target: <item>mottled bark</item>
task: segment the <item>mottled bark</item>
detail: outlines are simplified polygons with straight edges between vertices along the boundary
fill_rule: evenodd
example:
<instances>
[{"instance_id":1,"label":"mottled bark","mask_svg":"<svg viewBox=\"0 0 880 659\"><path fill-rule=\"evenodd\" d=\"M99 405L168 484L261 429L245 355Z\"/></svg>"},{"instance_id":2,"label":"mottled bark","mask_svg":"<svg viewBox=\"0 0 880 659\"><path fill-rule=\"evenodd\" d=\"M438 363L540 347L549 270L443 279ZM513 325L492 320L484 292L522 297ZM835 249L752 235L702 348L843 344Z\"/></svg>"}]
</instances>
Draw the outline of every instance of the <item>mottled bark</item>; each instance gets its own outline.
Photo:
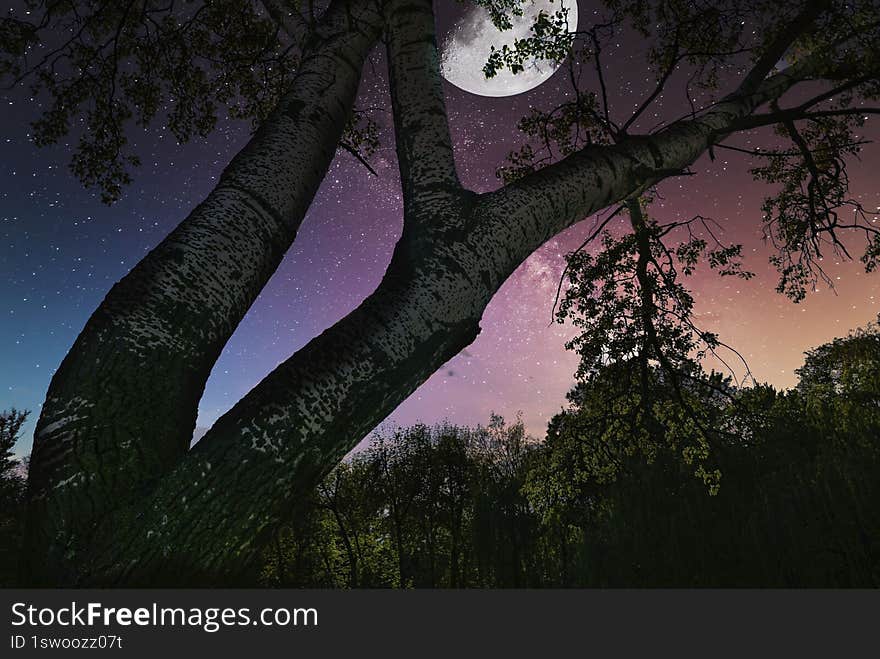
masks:
<instances>
[{"instance_id":1,"label":"mottled bark","mask_svg":"<svg viewBox=\"0 0 880 659\"><path fill-rule=\"evenodd\" d=\"M394 113L397 153L407 219L410 225L422 220L432 223L431 215L448 210L448 203L461 188L455 168L452 142L450 137L439 65L431 0L391 0L386 5L386 19L388 27L387 47L391 95Z\"/></svg>"},{"instance_id":2,"label":"mottled bark","mask_svg":"<svg viewBox=\"0 0 880 659\"><path fill-rule=\"evenodd\" d=\"M103 574L86 576L89 582L109 576L113 582L155 583L158 575L173 582L181 579L235 582L262 546L263 536L283 519L291 505L436 369L475 339L479 318L495 287L486 288L468 273L478 270L481 256L453 237L437 231L432 242L402 238L381 285L360 307L283 363L219 420L152 495L149 510L121 515L106 525L108 555L115 564L94 563ZM467 195L460 201L459 216L471 216Z\"/></svg>"},{"instance_id":3,"label":"mottled bark","mask_svg":"<svg viewBox=\"0 0 880 659\"><path fill-rule=\"evenodd\" d=\"M434 191L443 197L424 208L414 205L423 221L407 222L385 278L375 292L355 311L307 345L263 380L215 425L175 471L158 486L148 506L136 519L120 515L108 529L105 558L94 563L99 572L84 576L87 581L119 583L156 583L156 579L233 582L245 576L265 537L280 522L291 505L300 498L361 439L434 372L477 337L479 319L493 294L520 263L546 240L584 216L637 192L668 168L682 169L708 148L712 132L753 109L759 101L730 101L698 120L674 127L654 138L635 139L616 147L585 151L518 185L480 196L461 190ZM789 85L770 79L766 89L781 90Z\"/></svg>"},{"instance_id":4,"label":"mottled bark","mask_svg":"<svg viewBox=\"0 0 880 659\"><path fill-rule=\"evenodd\" d=\"M503 217L509 213L516 217L517 221L508 223L516 233L526 231L528 239L518 241L524 249L533 249L577 221L610 205L637 194L666 177L682 174L715 143L728 134L730 127L762 105L780 97L794 85L821 72L822 61L817 58L806 60L764 80L752 88L752 80L695 118L680 121L651 136L632 136L615 145L588 147L484 197L484 201ZM520 251L515 258L524 259L528 254Z\"/></svg>"},{"instance_id":5,"label":"mottled bark","mask_svg":"<svg viewBox=\"0 0 880 659\"><path fill-rule=\"evenodd\" d=\"M378 38L382 20L367 2L336 2L309 40L291 92L223 173L216 188L166 239L114 286L77 339L52 380L36 431L30 465L29 550L32 580L64 581L68 562L76 562L79 550L89 543L93 525L119 504L142 495L188 450L205 381L222 348L283 257L331 161L354 101L365 56Z\"/></svg>"},{"instance_id":6,"label":"mottled bark","mask_svg":"<svg viewBox=\"0 0 880 659\"><path fill-rule=\"evenodd\" d=\"M429 0L394 0L386 5L391 81L405 204L405 228L385 277L375 292L357 309L278 367L216 423L194 449L181 458L188 436L162 415L175 413L191 430L196 402L209 367L232 328L220 321L244 310L259 278L252 276L248 293L238 289L241 275L197 260L215 252L237 264L227 253L239 248L270 273L273 262L258 247L273 253L274 239L255 240L232 220L219 237L186 234L170 242L183 261L203 264L174 277L151 275L143 307L129 294L112 293L108 300L119 298L124 311L112 306L74 349L81 372L70 371L63 380L72 383L39 426L43 448L56 433L67 438L87 429L108 442L107 454L97 450L104 440L87 442L91 453L71 452L64 470L43 470L41 478L62 493L52 497L61 525L68 515L107 515L93 539L87 560L77 555L70 564L79 583L139 584L232 583L245 578L263 544L297 501L365 435L434 372L477 337L479 319L492 296L517 266L545 241L577 221L690 165L735 122L814 72L808 60L770 78L757 72L740 90L695 119L680 122L654 136L630 138L612 147L588 148L499 191L481 196L462 190L455 173L438 70ZM112 329L122 357L150 372L137 378L131 365L121 370L131 376L110 399L116 405L100 421L78 421L98 398L70 404L80 390L95 394L107 379L86 347ZM143 479L131 487L144 490L143 502L113 510L96 494L121 490L112 480L130 472L160 476L174 462L174 469L153 483ZM275 171L254 170L250 185L264 184L266 198L277 202ZM190 367L171 364L156 370L170 352ZM226 295L193 298L191 286ZM143 438L148 431L158 438L145 453ZM273 213L255 224L268 233ZM246 202L262 209L261 197L248 194ZM73 484L88 483L75 497L67 493ZM52 428L56 416L65 418L58 431ZM160 304L148 297L161 288Z\"/></svg>"}]
</instances>

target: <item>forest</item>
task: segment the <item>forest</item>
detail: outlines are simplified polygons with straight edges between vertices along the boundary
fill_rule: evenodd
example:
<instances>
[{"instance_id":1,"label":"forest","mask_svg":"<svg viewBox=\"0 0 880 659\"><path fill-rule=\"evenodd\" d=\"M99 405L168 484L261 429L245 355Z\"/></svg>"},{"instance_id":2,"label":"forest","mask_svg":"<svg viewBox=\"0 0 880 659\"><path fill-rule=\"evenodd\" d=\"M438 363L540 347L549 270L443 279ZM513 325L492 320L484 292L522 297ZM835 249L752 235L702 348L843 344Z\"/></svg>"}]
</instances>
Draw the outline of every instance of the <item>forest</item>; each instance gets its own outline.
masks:
<instances>
[{"instance_id":1,"label":"forest","mask_svg":"<svg viewBox=\"0 0 880 659\"><path fill-rule=\"evenodd\" d=\"M729 389L724 395L703 401L714 421L702 463L712 465L712 479L699 476L667 423L643 434L634 407L608 408L606 397L613 366L572 388L566 408L553 418L543 439L528 437L521 421L508 422L494 414L486 425L470 428L447 423L376 431L367 444L335 468L278 530L265 551L255 586L304 588L771 587L880 587L880 326L874 323L808 352L796 386L783 392L765 384ZM14 411L0 416L2 546L3 586L16 583L23 517L24 479L10 451L25 415ZM725 379L709 373L723 389Z\"/></svg>"},{"instance_id":2,"label":"forest","mask_svg":"<svg viewBox=\"0 0 880 659\"><path fill-rule=\"evenodd\" d=\"M808 352L796 387L782 392L764 384L736 390L715 402L716 425L708 443L709 461L721 476L708 487L683 457L669 433L636 441L603 429L622 419L612 419L601 392L610 371L570 391L568 408L552 419L543 442L526 436L521 422L510 424L494 415L486 427L418 426L373 435L368 447L335 469L319 486L306 506L278 533L266 553L262 579L265 585L296 587L490 588L494 587L878 587L880 577L880 328L875 324Z\"/></svg>"}]
</instances>

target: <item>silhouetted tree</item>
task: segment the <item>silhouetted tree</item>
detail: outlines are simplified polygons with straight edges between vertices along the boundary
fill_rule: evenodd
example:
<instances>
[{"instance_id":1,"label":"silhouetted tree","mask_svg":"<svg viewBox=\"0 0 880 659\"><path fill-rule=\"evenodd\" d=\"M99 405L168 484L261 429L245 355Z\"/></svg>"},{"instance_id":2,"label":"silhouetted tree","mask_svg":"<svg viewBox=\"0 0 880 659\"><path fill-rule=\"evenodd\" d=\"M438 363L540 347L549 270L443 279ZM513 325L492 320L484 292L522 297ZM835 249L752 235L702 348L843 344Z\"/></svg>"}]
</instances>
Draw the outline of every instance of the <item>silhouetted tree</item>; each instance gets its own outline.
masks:
<instances>
[{"instance_id":1,"label":"silhouetted tree","mask_svg":"<svg viewBox=\"0 0 880 659\"><path fill-rule=\"evenodd\" d=\"M29 414L29 411L20 411L14 408L0 412L0 585L10 586L17 583L23 532L25 483L24 467L14 454L14 449L20 438L21 429Z\"/></svg>"},{"instance_id":2,"label":"silhouetted tree","mask_svg":"<svg viewBox=\"0 0 880 659\"><path fill-rule=\"evenodd\" d=\"M867 211L847 195L846 159L860 147L856 132L878 96L878 8L873 0L781 3L764 0L653 2L610 0L575 33L565 33L564 8L552 17L541 14L530 37L488 61L485 71L521 67L523 57L539 54L589 72L562 106L533 114L521 123L529 142L500 173L507 184L482 196L464 188L457 177L441 84L431 0L333 0L305 5L282 0L175 3L74 0L42 3L2 19L3 69L12 84L26 81L47 94L46 111L33 125L37 144L56 142L83 119L71 166L76 174L114 200L137 160L126 144L126 127L163 118L179 141L210 132L222 107L259 125L253 137L220 176L217 186L170 235L109 291L54 375L36 430L30 470L28 560L33 583L82 584L230 582L251 577L255 561L293 507L394 407L477 336L482 312L502 283L535 248L576 222L620 201L631 205L666 177L683 175L702 154L713 155L731 135L775 125L783 150L759 152L755 175L778 186L765 205L764 227L776 244L781 290L797 299L820 272L822 249L844 248L840 237L847 229L867 239L863 259L870 270L880 255L880 239ZM294 239L306 210L340 143L364 157L376 135L353 109L362 67L380 38L385 41L404 203L404 228L385 277L361 306L276 368L216 423L191 451L190 441L204 384L221 350ZM646 73L658 82L635 109L615 107L606 90L615 65L602 57L603 48L628 31L647 47ZM646 119L674 80L688 79L678 119L654 128ZM656 253L662 232L631 216L640 259ZM521 0L478 0L502 26ZM695 108L694 84L705 90Z\"/></svg>"},{"instance_id":3,"label":"silhouetted tree","mask_svg":"<svg viewBox=\"0 0 880 659\"><path fill-rule=\"evenodd\" d=\"M638 383L620 386L621 370L616 363L596 370L568 396L572 407L553 418L536 467L530 474L527 490L548 532L575 540L560 550L561 574L566 575L573 554L579 567L575 581L581 585L650 586L873 586L880 583L880 524L880 424L878 418L876 369L878 325L872 325L809 352L797 388L782 393L764 385L726 390L723 396L692 398L689 404L706 418L705 452L718 476L709 486L693 476L693 465L687 458L688 441L682 444L664 430L656 442L640 408ZM655 378L663 369L655 365L651 385L654 398L674 400L669 383ZM695 374L697 383L707 376Z\"/></svg>"}]
</instances>

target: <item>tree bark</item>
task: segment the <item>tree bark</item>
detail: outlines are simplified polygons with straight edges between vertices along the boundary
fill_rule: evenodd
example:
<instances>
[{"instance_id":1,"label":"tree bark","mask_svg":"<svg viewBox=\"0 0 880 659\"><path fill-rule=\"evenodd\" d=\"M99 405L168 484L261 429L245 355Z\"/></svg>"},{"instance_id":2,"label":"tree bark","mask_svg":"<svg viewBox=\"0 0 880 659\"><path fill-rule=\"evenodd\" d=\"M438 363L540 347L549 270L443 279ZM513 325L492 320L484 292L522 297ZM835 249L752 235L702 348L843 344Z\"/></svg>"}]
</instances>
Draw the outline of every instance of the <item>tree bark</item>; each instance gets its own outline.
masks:
<instances>
[{"instance_id":1,"label":"tree bark","mask_svg":"<svg viewBox=\"0 0 880 659\"><path fill-rule=\"evenodd\" d=\"M382 20L370 3L354 0L333 3L311 37L293 87L270 117L224 171L216 188L181 224L113 288L89 320L52 380L35 433L29 480L28 562L31 582L63 583L83 546L90 544L94 524L117 506L142 496L188 450L196 420L197 406L210 370L233 331L279 264L292 241L331 160L354 103L364 59L379 36Z\"/></svg>"},{"instance_id":2,"label":"tree bark","mask_svg":"<svg viewBox=\"0 0 880 659\"><path fill-rule=\"evenodd\" d=\"M460 188L454 168L437 63L430 0L393 0L386 8L398 152L404 181L405 225L384 280L360 307L283 363L224 415L193 450L181 458L188 435L178 429L182 420L191 431L197 399L211 364L231 329L229 318L243 311L260 278L252 275L248 293L236 289L233 271L214 267L184 271L213 296L193 298L188 279L142 275L167 291L145 307L160 317L145 323L143 309L130 294L110 293L126 311L105 312L73 350L80 373L68 364L57 388L63 395L40 424L40 482L52 486L55 522L43 525L65 539L82 528L67 529L66 513L75 516L91 505L89 521L107 516L92 539L88 557L78 556L68 562L78 583L164 585L187 583L234 583L245 579L263 543L292 507L362 438L435 371L477 337L480 317L492 296L517 266L545 241L577 221L688 167L736 121L814 72L808 60L765 80L766 73L748 77L748 84L695 119L679 122L654 136L630 138L616 146L588 148L496 192L479 196ZM122 345L123 374L130 375L103 416L92 412L100 385L116 386L99 373L91 384L91 364L105 353L85 350L113 329L116 341L138 339ZM218 252L237 264L231 254L243 239L248 257L269 272L277 263L255 249L266 244L232 230L239 225L231 220ZM111 511L102 497L124 491L115 481L131 471L159 479L149 491L150 478L140 480L126 491L145 490L143 501ZM54 434L65 439L97 426L99 442L80 442L61 470L49 471ZM196 235L171 241L187 264L192 249L202 246L204 259L215 243ZM169 351L187 364L197 363L191 352L200 354L200 367L154 366L146 357L160 361ZM277 194L268 171L257 170L252 177L264 176L268 195ZM84 381L92 388L81 401L75 385ZM148 432L161 438L146 447L140 439ZM147 368L146 377L134 377L132 369ZM177 414L175 429L165 415ZM92 483L99 475L112 485ZM42 548L54 536L44 533ZM247 203L262 207L251 194Z\"/></svg>"}]
</instances>

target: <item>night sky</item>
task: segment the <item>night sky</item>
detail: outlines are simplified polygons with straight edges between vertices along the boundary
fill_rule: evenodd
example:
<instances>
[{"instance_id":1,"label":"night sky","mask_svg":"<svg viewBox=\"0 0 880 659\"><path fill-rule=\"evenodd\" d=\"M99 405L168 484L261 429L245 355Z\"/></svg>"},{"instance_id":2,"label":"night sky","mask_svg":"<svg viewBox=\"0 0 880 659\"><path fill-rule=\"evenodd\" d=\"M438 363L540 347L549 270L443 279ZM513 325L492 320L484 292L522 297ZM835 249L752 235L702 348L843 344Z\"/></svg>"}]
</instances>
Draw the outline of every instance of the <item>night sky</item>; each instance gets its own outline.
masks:
<instances>
[{"instance_id":1,"label":"night sky","mask_svg":"<svg viewBox=\"0 0 880 659\"><path fill-rule=\"evenodd\" d=\"M33 410L19 453L26 454L50 378L87 319L109 290L210 191L223 167L249 137L249 125L224 121L211 137L181 146L160 124L131 135L144 162L121 201L109 208L68 173L66 145L37 150L30 140L29 122L40 112L41 102L19 89L2 97L0 184L0 314L0 410L13 406ZM401 199L388 111L373 115L385 128L382 148L373 160L378 179L347 154L339 152L287 256L226 347L208 381L197 425L206 428L275 366L353 308L377 286L402 228ZM760 208L765 186L750 179L747 156L719 150L715 163L704 157L694 166L695 176L664 182L652 213L663 220L686 219L698 213L712 217L725 228L724 240L744 244L745 266L758 275L749 282L699 274L692 280L698 322L744 353L757 380L790 387L805 350L875 319L880 309L880 276L865 274L859 263L825 264L836 283L836 293L823 287L797 306L775 292L776 274L767 263L768 249L761 240ZM592 229L590 218L544 245L509 279L486 310L478 340L440 370L393 413L386 425L448 420L464 424L485 423L491 410L511 418L521 411L529 432L541 436L550 417L564 405L564 395L572 383L577 359L562 346L573 330L548 321L565 253L575 248ZM494 173L508 152L522 143L514 124L531 106L548 107L571 92L563 71L537 89L516 97L485 99L447 85L448 108L462 182L479 193L499 186ZM653 80L638 51L624 43L605 54L615 76L609 87L620 117L630 111ZM880 167L880 148L869 144L860 163L851 163L852 192L868 209L880 208L876 173ZM364 78L361 105L389 105L380 52ZM642 128L683 113L681 89L675 86L656 114L645 117ZM440 34L447 30L453 17L444 10L439 17ZM875 119L865 130L868 139L880 135ZM593 14L581 0L581 26ZM737 143L765 144L758 133Z\"/></svg>"}]
</instances>

